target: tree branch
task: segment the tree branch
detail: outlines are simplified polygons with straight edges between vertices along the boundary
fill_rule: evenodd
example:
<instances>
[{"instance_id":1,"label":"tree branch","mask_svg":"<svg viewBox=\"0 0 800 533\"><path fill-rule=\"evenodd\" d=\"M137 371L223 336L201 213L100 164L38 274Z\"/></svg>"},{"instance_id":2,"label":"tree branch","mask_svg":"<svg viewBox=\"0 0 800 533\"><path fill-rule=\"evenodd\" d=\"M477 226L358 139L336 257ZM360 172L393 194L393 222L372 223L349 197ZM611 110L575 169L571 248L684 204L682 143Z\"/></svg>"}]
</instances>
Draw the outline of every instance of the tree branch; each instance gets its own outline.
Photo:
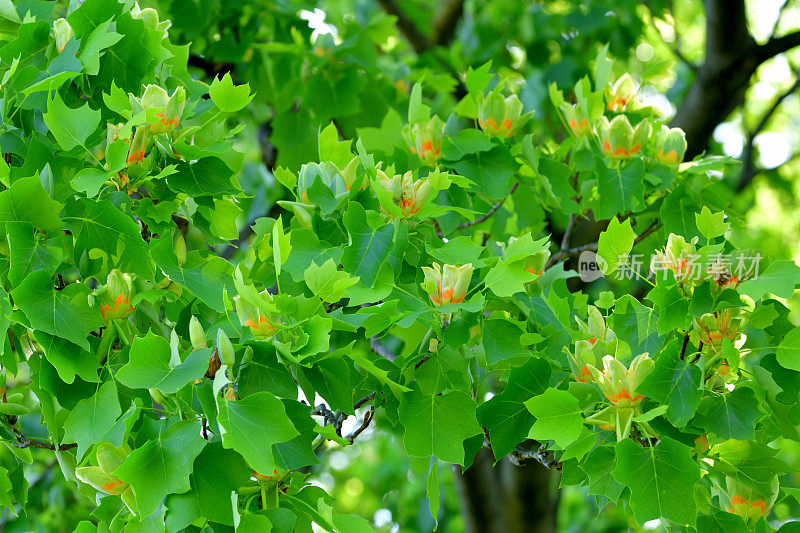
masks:
<instances>
[{"instance_id":1,"label":"tree branch","mask_svg":"<svg viewBox=\"0 0 800 533\"><path fill-rule=\"evenodd\" d=\"M545 269L549 268L559 261L566 258L578 255L586 251L598 252L598 242L593 242L584 245L567 249L563 249L559 252L551 256L546 264ZM634 246L639 243L659 228L661 223L657 218L640 234L634 239Z\"/></svg>"},{"instance_id":2,"label":"tree branch","mask_svg":"<svg viewBox=\"0 0 800 533\"><path fill-rule=\"evenodd\" d=\"M796 31L779 37L774 37L770 39L765 43L757 48L757 57L759 62L763 62L775 56L788 51L796 47L800 46L800 31Z\"/></svg>"},{"instance_id":3,"label":"tree branch","mask_svg":"<svg viewBox=\"0 0 800 533\"><path fill-rule=\"evenodd\" d=\"M370 337L370 347L373 352L388 360L392 363L395 359L397 355L383 345L378 338L377 335Z\"/></svg>"},{"instance_id":4,"label":"tree branch","mask_svg":"<svg viewBox=\"0 0 800 533\"><path fill-rule=\"evenodd\" d=\"M774 114L788 97L800 88L800 72L798 72L795 81L789 89L779 95L770 107L762 117L754 129L749 133L742 158L743 162L743 171L736 189L739 191L743 190L752 180L757 172L753 160L754 142L756 137L766 126L771 118Z\"/></svg>"},{"instance_id":5,"label":"tree branch","mask_svg":"<svg viewBox=\"0 0 800 533\"><path fill-rule=\"evenodd\" d=\"M17 448L27 448L32 447L40 449L44 449L54 451L64 451L78 447L77 443L70 443L62 444L57 446L51 443L32 440L25 436L17 428L11 427L12 430L16 437L17 442L10 441L6 441L7 444Z\"/></svg>"},{"instance_id":6,"label":"tree branch","mask_svg":"<svg viewBox=\"0 0 800 533\"><path fill-rule=\"evenodd\" d=\"M458 230L473 226L481 223L485 221L489 218L503 205L507 198L513 194L516 190L520 182L515 182L513 186L509 190L508 194L499 201L484 215L472 221L461 223L456 229Z\"/></svg>"}]
</instances>

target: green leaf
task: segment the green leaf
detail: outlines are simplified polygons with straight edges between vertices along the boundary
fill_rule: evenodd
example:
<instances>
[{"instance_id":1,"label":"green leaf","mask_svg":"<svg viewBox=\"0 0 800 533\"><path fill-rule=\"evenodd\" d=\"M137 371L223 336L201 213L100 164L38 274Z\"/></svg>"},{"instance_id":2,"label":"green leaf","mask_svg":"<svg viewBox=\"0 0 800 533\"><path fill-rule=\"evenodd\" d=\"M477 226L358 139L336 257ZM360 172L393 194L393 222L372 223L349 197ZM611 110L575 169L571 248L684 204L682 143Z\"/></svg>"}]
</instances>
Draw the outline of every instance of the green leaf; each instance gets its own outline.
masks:
<instances>
[{"instance_id":1,"label":"green leaf","mask_svg":"<svg viewBox=\"0 0 800 533\"><path fill-rule=\"evenodd\" d=\"M59 94L55 91L53 99L48 102L47 111L43 116L44 122L62 149L68 151L80 145L89 150L84 144L89 136L99 127L101 116L100 110L92 110L88 102L79 108L73 109L66 106Z\"/></svg>"},{"instance_id":2,"label":"green leaf","mask_svg":"<svg viewBox=\"0 0 800 533\"><path fill-rule=\"evenodd\" d=\"M438 470L438 459L432 458L427 480L426 496L428 500L429 511L435 522L434 531L438 526L438 514L440 506L440 490Z\"/></svg>"},{"instance_id":3,"label":"green leaf","mask_svg":"<svg viewBox=\"0 0 800 533\"><path fill-rule=\"evenodd\" d=\"M173 281L183 286L213 310L221 313L225 312L225 304L222 296L226 290L230 295L235 290L233 280L234 268L229 262L218 256L205 256L198 251L188 251L186 262L180 266L172 246L171 239L162 237L151 241L152 253L158 267Z\"/></svg>"},{"instance_id":4,"label":"green leaf","mask_svg":"<svg viewBox=\"0 0 800 533\"><path fill-rule=\"evenodd\" d=\"M68 384L73 384L76 375L86 382L98 382L99 378L97 374L99 367L97 356L93 353L77 346L71 342L38 330L34 335L35 339L43 349L47 360L55 367L60 379Z\"/></svg>"},{"instance_id":5,"label":"green leaf","mask_svg":"<svg viewBox=\"0 0 800 533\"><path fill-rule=\"evenodd\" d=\"M710 395L703 398L695 418L696 424L703 428L706 432L715 434L722 439L754 440L755 436L754 428L756 421L765 415L752 389L744 386L739 386L732 391Z\"/></svg>"},{"instance_id":6,"label":"green leaf","mask_svg":"<svg viewBox=\"0 0 800 533\"><path fill-rule=\"evenodd\" d=\"M566 391L550 388L542 394L536 396L524 402L525 406L534 416L536 420L529 432L529 438L540 440L554 440L559 447L564 448L574 442L580 435L583 428L583 419L578 400Z\"/></svg>"},{"instance_id":7,"label":"green leaf","mask_svg":"<svg viewBox=\"0 0 800 533\"><path fill-rule=\"evenodd\" d=\"M182 161L176 166L175 173L169 176L167 180L169 187L176 191L183 192L193 197L212 196L220 196L226 194L234 194L241 192L238 183L234 177L234 173L226 163L218 157L205 157L193 163Z\"/></svg>"},{"instance_id":8,"label":"green leaf","mask_svg":"<svg viewBox=\"0 0 800 533\"><path fill-rule=\"evenodd\" d=\"M10 254L9 261L8 281L14 286L22 282L31 272L39 270L45 271L49 275L53 275L58 267L65 258L66 254L62 246L62 241L60 237L45 239L38 234L33 225L27 222L7 221L6 226Z\"/></svg>"},{"instance_id":9,"label":"green leaf","mask_svg":"<svg viewBox=\"0 0 800 533\"><path fill-rule=\"evenodd\" d=\"M776 354L778 362L785 368L800 371L800 327L796 327L787 333L778 346Z\"/></svg>"},{"instance_id":10,"label":"green leaf","mask_svg":"<svg viewBox=\"0 0 800 533\"><path fill-rule=\"evenodd\" d=\"M42 186L39 176L35 175L29 177L18 179L12 183L10 188L0 193L0 228L8 221L21 221L28 222L39 229L48 232L54 232L60 229L63 225L59 215L63 207L61 203L52 200ZM30 208L36 206L35 210Z\"/></svg>"},{"instance_id":11,"label":"green leaf","mask_svg":"<svg viewBox=\"0 0 800 533\"><path fill-rule=\"evenodd\" d=\"M340 169L344 169L353 157L351 150L351 145L352 141L348 140L343 141L339 141L339 134L334 123L330 123L319 133L319 161L330 161Z\"/></svg>"},{"instance_id":12,"label":"green leaf","mask_svg":"<svg viewBox=\"0 0 800 533\"><path fill-rule=\"evenodd\" d=\"M757 301L763 297L767 292L783 298L791 298L797 285L800 284L800 267L790 260L779 260L772 262L765 271L752 279L747 280L740 284L738 288L740 293L748 295Z\"/></svg>"},{"instance_id":13,"label":"green leaf","mask_svg":"<svg viewBox=\"0 0 800 533\"><path fill-rule=\"evenodd\" d=\"M190 490L190 477L194 460L201 452L206 444L199 431L196 422L192 420L176 422L157 439L150 440L142 446L133 450L128 456L125 461L113 474L131 485L136 498L136 502L141 516L147 516L154 512L168 494L178 494Z\"/></svg>"},{"instance_id":14,"label":"green leaf","mask_svg":"<svg viewBox=\"0 0 800 533\"><path fill-rule=\"evenodd\" d=\"M616 444L617 462L613 474L615 479L626 485L631 491L630 503L635 515L637 523L641 525L650 520L664 518L682 525L694 525L697 515L694 497L694 486L700 480L701 472L697 464L692 460L690 448L664 435L655 447L644 447L629 438Z\"/></svg>"},{"instance_id":15,"label":"green leaf","mask_svg":"<svg viewBox=\"0 0 800 533\"><path fill-rule=\"evenodd\" d=\"M588 475L589 479L588 490L589 494L605 497L614 502L618 501L625 486L616 480L612 474L616 463L616 454L614 448L610 446L597 446L587 455L584 461L580 464L580 468Z\"/></svg>"},{"instance_id":16,"label":"green leaf","mask_svg":"<svg viewBox=\"0 0 800 533\"><path fill-rule=\"evenodd\" d=\"M75 238L75 256L76 263L84 252L91 254L93 250L102 250L110 261L109 270L113 267L119 268L124 272L136 274L151 281L155 274L155 270L149 247L142 237L140 228L130 217L123 213L107 200L94 201L87 199L81 199L68 205L63 216L67 226Z\"/></svg>"},{"instance_id":17,"label":"green leaf","mask_svg":"<svg viewBox=\"0 0 800 533\"><path fill-rule=\"evenodd\" d=\"M415 457L428 457L434 455L443 461L455 464L464 464L465 457L463 441L482 432L476 418L476 404L468 394L458 391L451 391L438 395L427 395L417 387L410 392L403 394L399 410L399 419L405 430L403 441L408 454Z\"/></svg>"},{"instance_id":18,"label":"green leaf","mask_svg":"<svg viewBox=\"0 0 800 533\"><path fill-rule=\"evenodd\" d=\"M694 357L687 356L683 362L678 355L678 345L672 343L672 348L665 349L657 358L653 370L637 388L638 392L668 406L666 417L677 427L684 427L693 417L700 403L702 396L702 380L703 376L701 368L692 362Z\"/></svg>"},{"instance_id":19,"label":"green leaf","mask_svg":"<svg viewBox=\"0 0 800 533\"><path fill-rule=\"evenodd\" d=\"M116 385L112 380L101 385L93 396L82 400L72 409L64 422L65 433L62 442L74 442L78 443L77 454L78 459L82 458L88 448L92 445L106 440L106 436L112 429L115 423L122 413L117 393Z\"/></svg>"},{"instance_id":20,"label":"green leaf","mask_svg":"<svg viewBox=\"0 0 800 533\"><path fill-rule=\"evenodd\" d=\"M724 235L730 227L730 223L725 222L725 212L712 213L708 206L703 206L702 211L694 215L697 227L701 234L709 240Z\"/></svg>"},{"instance_id":21,"label":"green leaf","mask_svg":"<svg viewBox=\"0 0 800 533\"><path fill-rule=\"evenodd\" d=\"M239 487L247 483L252 473L242 456L233 450L225 449L220 442L212 442L206 445L194 461L191 479L191 485L197 500L197 504L202 511L203 516L214 522L218 522L225 525L234 525L233 510L231 504L231 493L237 491Z\"/></svg>"},{"instance_id":22,"label":"green leaf","mask_svg":"<svg viewBox=\"0 0 800 533\"><path fill-rule=\"evenodd\" d=\"M503 391L478 407L477 413L479 422L488 430L495 459L499 460L510 452L526 438L531 427L534 422L534 418L530 411L525 407L524 402L535 396L543 393L547 389L551 372L550 365L543 358L531 357L522 367L511 367L508 383Z\"/></svg>"},{"instance_id":23,"label":"green leaf","mask_svg":"<svg viewBox=\"0 0 800 533\"><path fill-rule=\"evenodd\" d=\"M480 130L468 128L459 131L457 135L445 137L442 142L441 149L442 156L447 160L455 161L460 159L469 154L488 151L495 147L489 137Z\"/></svg>"},{"instance_id":24,"label":"green leaf","mask_svg":"<svg viewBox=\"0 0 800 533\"><path fill-rule=\"evenodd\" d=\"M522 346L520 339L524 332L520 328L517 324L506 319L486 319L483 323L483 343L487 364L491 365L516 356L526 352Z\"/></svg>"},{"instance_id":25,"label":"green leaf","mask_svg":"<svg viewBox=\"0 0 800 533\"><path fill-rule=\"evenodd\" d=\"M11 293L15 305L24 313L33 328L68 340L86 350L90 349L86 336L89 331L96 330L103 324L98 308L91 308L88 303L89 288L85 284L79 283L70 284L61 291L56 291L49 275L43 271L36 271L31 274L17 287Z\"/></svg>"},{"instance_id":26,"label":"green leaf","mask_svg":"<svg viewBox=\"0 0 800 533\"><path fill-rule=\"evenodd\" d=\"M372 287L376 280L380 269L393 249L393 240L396 228L391 224L383 225L377 228L370 227L366 220L366 212L360 204L351 201L343 217L344 224L350 236L350 245L346 247L342 256L342 264L347 271L361 280L368 287Z\"/></svg>"},{"instance_id":27,"label":"green leaf","mask_svg":"<svg viewBox=\"0 0 800 533\"><path fill-rule=\"evenodd\" d=\"M659 335L663 335L675 330L684 330L688 328L690 324L691 318L689 314L689 300L684 297L674 282L666 281L664 278L658 277L656 286L648 293L647 298L654 303L658 312L657 330Z\"/></svg>"},{"instance_id":28,"label":"green leaf","mask_svg":"<svg viewBox=\"0 0 800 533\"><path fill-rule=\"evenodd\" d=\"M600 234L598 242L598 256L604 260L600 264L605 275L613 273L621 265L625 265L629 254L634 244L634 233L631 224L630 217L623 222L619 222L618 217L612 217L607 229Z\"/></svg>"},{"instance_id":29,"label":"green leaf","mask_svg":"<svg viewBox=\"0 0 800 533\"><path fill-rule=\"evenodd\" d=\"M331 258L321 265L313 263L305 270L305 281L311 291L325 302L336 302L343 297L347 289L359 281L359 277L352 277L348 273L337 270L336 265Z\"/></svg>"},{"instance_id":30,"label":"green leaf","mask_svg":"<svg viewBox=\"0 0 800 533\"><path fill-rule=\"evenodd\" d=\"M213 352L213 349L202 349L193 351L185 360L176 366L171 366L171 352L170 345L168 340L149 331L144 337L135 337L131 346L128 363L117 372L116 377L123 385L136 389L144 389L155 388L166 394L174 393L193 380L202 378L208 367L209 359Z\"/></svg>"},{"instance_id":31,"label":"green leaf","mask_svg":"<svg viewBox=\"0 0 800 533\"><path fill-rule=\"evenodd\" d=\"M217 396L218 422L222 435L222 442L225 448L233 449L242 454L248 464L258 472L270 476L275 468L275 462L271 448L273 444L285 442L295 437L299 434L286 414L283 403L271 393L265 391L252 394L243 399L234 401L224 399Z\"/></svg>"},{"instance_id":32,"label":"green leaf","mask_svg":"<svg viewBox=\"0 0 800 533\"><path fill-rule=\"evenodd\" d=\"M216 76L209 87L209 94L213 102L221 111L230 113L238 111L244 108L252 99L254 95L250 95L250 88L249 84L245 84L234 86L230 73L226 73L220 80Z\"/></svg>"},{"instance_id":33,"label":"green leaf","mask_svg":"<svg viewBox=\"0 0 800 533\"><path fill-rule=\"evenodd\" d=\"M634 159L620 167L611 168L601 160L597 160L595 165L598 175L598 190L600 199L597 204L595 215L598 219L608 219L619 213L624 213L630 211L638 211L643 207L644 183L645 170L641 159Z\"/></svg>"},{"instance_id":34,"label":"green leaf","mask_svg":"<svg viewBox=\"0 0 800 533\"><path fill-rule=\"evenodd\" d=\"M496 199L501 198L508 194L510 186L509 179L513 174L519 170L519 165L504 146L495 146L492 150L485 152L478 152L467 155L450 165L461 175L469 179L476 185L472 189Z\"/></svg>"},{"instance_id":35,"label":"green leaf","mask_svg":"<svg viewBox=\"0 0 800 533\"><path fill-rule=\"evenodd\" d=\"M484 282L487 287L498 296L503 297L510 297L519 292L525 292L525 284L537 278L534 273L525 271L525 261L518 261L510 263L499 261L486 275Z\"/></svg>"}]
</instances>

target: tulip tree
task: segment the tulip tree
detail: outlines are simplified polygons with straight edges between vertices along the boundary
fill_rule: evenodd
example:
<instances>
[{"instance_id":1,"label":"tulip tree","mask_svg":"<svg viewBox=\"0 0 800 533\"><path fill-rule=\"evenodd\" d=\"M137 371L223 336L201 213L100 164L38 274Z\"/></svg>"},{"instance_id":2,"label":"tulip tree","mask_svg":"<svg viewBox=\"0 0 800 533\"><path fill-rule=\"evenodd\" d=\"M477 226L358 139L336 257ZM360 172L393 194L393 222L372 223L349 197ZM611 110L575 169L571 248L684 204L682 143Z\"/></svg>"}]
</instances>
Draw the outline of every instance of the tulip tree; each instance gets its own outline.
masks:
<instances>
[{"instance_id":1,"label":"tulip tree","mask_svg":"<svg viewBox=\"0 0 800 533\"><path fill-rule=\"evenodd\" d=\"M786 304L800 281L800 266L780 260L743 269L740 263L760 257L728 240L730 218L715 175L736 162L707 156L684 162L686 140L638 96L639 85L600 50L592 74L571 87L550 86L549 98L562 124L559 136L542 140L530 132L538 117L519 99L520 84L499 78L487 63L465 69L463 97L441 117L422 80L413 86L399 111L391 107L381 125L346 139L334 121L319 128L309 160L274 169L281 209L252 223L252 236L232 262L218 251L238 237L237 220L249 195L240 184L244 154L236 150L243 129L232 120L255 96L228 74L203 82L187 70L187 48L170 42L170 21L135 4L88 0L65 11L42 7L28 11L0 1L5 41L1 48L0 225L6 232L0 247L0 388L0 502L12 515L25 515L32 467L46 463L87 511L77 530L260 531L372 531L367 519L339 512L335 500L314 481L314 469L331 448L357 446L374 426L395 434L409 456L429 461L429 512L436 517L445 462L467 469L480 449L561 472L561 486L583 485L599 502L624 508L639 526L656 519L682 530L770 531L769 514L778 499L797 494L778 444L799 439L800 330L790 322ZM601 220L604 230L589 245L571 246L576 220ZM540 221L544 212L567 215L569 225L558 243ZM604 291L575 289L585 263L596 266Z\"/></svg>"}]
</instances>

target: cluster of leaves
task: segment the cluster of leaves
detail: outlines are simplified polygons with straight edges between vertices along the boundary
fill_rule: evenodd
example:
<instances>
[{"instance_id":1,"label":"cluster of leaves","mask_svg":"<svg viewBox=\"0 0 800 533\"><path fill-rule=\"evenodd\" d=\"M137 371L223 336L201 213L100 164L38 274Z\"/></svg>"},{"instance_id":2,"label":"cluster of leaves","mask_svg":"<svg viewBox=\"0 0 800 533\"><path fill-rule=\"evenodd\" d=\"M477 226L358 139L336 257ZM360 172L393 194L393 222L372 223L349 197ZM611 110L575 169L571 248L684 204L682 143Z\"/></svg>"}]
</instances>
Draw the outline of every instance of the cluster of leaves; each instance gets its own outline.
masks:
<instances>
[{"instance_id":1,"label":"cluster of leaves","mask_svg":"<svg viewBox=\"0 0 800 533\"><path fill-rule=\"evenodd\" d=\"M693 276L686 263L731 254L722 198L710 174L727 161L708 158L680 164L685 145L679 132L662 128L662 117L636 100L637 85L624 75L611 84L612 64L601 51L593 80L582 79L567 100L553 87L549 94L564 123L565 140L536 144L514 84L495 80L488 63L464 76L465 94L447 118L433 113L419 83L411 89L407 121L390 107L379 127L360 129L357 141L343 140L334 122L314 135L319 160L276 169L275 177L294 199L281 202L282 213L254 221L252 240L235 265L210 248L235 239L243 192L236 178L243 163L227 118L251 103L250 88L224 76L207 85L188 74L188 47L170 43L168 22L153 10L99 0L87 0L61 17L52 4L33 4L25 13L3 2L2 105L0 221L6 236L0 249L0 357L4 381L0 414L2 505L22 514L27 498L26 464L54 455L75 496L96 503L91 520L108 529L195 530L214 523L244 531L310 531L312 523L331 531L370 531L365 519L337 513L332 499L308 477L321 446L351 446L374 420L399 435L409 456L430 459L428 498L434 518L439 506L439 460L468 468L479 448L563 470L562 485L583 484L600 501L628 504L638 523L660 518L696 530L770 530L764 518L780 494L778 477L790 471L772 444L780 439L799 439L800 330L790 323L784 303L800 281L800 266L776 261L751 280L734 279L730 266L717 263ZM660 248L661 275L641 274L650 290L641 298L604 292L591 306L585 293L569 291L565 259L596 249L606 274L627 268L630 251ZM569 247L574 221L587 217L610 221L595 245ZM560 211L571 220L560 246L539 235L544 211ZM337 86L329 91L335 108L353 90ZM350 434L342 429L348 416L358 420Z\"/></svg>"}]
</instances>

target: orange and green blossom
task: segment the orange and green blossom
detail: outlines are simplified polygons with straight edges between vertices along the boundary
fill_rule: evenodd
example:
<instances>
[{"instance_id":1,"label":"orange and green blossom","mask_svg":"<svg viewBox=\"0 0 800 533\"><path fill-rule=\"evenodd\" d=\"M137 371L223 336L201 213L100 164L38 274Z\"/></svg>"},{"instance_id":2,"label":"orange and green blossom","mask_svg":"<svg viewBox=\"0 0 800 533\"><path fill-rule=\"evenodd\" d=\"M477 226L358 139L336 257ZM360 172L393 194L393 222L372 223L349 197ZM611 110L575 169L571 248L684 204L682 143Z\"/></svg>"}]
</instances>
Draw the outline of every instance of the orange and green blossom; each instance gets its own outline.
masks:
<instances>
[{"instance_id":1,"label":"orange and green blossom","mask_svg":"<svg viewBox=\"0 0 800 533\"><path fill-rule=\"evenodd\" d=\"M777 499L780 487L778 477L774 475L768 487L758 490L742 481L731 477L726 477L725 501L723 505L728 512L738 515L747 520L756 521L767 514Z\"/></svg>"},{"instance_id":2,"label":"orange and green blossom","mask_svg":"<svg viewBox=\"0 0 800 533\"><path fill-rule=\"evenodd\" d=\"M149 134L149 128L147 125L137 126L134 134L132 142L131 142L126 160L127 166L130 167L140 162L144 159L147 149Z\"/></svg>"},{"instance_id":3,"label":"orange and green blossom","mask_svg":"<svg viewBox=\"0 0 800 533\"><path fill-rule=\"evenodd\" d=\"M561 102L559 108L569 128L570 133L576 137L584 137L590 135L592 132L591 124L578 105L572 105L566 102Z\"/></svg>"},{"instance_id":4,"label":"orange and green blossom","mask_svg":"<svg viewBox=\"0 0 800 533\"><path fill-rule=\"evenodd\" d=\"M444 122L436 115L424 123L416 123L410 126L410 137L411 151L415 153L429 165L434 166L436 161L441 157L441 145L444 134Z\"/></svg>"},{"instance_id":5,"label":"orange and green blossom","mask_svg":"<svg viewBox=\"0 0 800 533\"><path fill-rule=\"evenodd\" d=\"M537 276L541 276L543 272L550 255L549 250L545 249L528 256L524 260L524 270ZM508 243L509 246L518 241L517 237L511 236Z\"/></svg>"},{"instance_id":6,"label":"orange and green blossom","mask_svg":"<svg viewBox=\"0 0 800 533\"><path fill-rule=\"evenodd\" d=\"M443 268L437 263L433 263L433 267L422 267L424 275L424 280L421 285L428 294L435 306L462 302L466 295L474 268L471 264L459 266L445 264Z\"/></svg>"},{"instance_id":7,"label":"orange and green blossom","mask_svg":"<svg viewBox=\"0 0 800 533\"><path fill-rule=\"evenodd\" d=\"M707 345L717 347L722 345L723 339L728 339L734 342L739 335L739 331L742 321L741 317L736 316L738 311L728 308L712 313L707 313L698 318L693 319L693 325L697 332L700 341Z\"/></svg>"},{"instance_id":8,"label":"orange and green blossom","mask_svg":"<svg viewBox=\"0 0 800 533\"><path fill-rule=\"evenodd\" d=\"M478 122L482 130L491 137L512 137L526 121L528 117L522 115L523 105L515 94L505 98L498 92L493 91L481 101L478 117Z\"/></svg>"},{"instance_id":9,"label":"orange and green blossom","mask_svg":"<svg viewBox=\"0 0 800 533\"><path fill-rule=\"evenodd\" d=\"M66 19L60 18L54 22L54 32L56 40L56 47L59 53L61 53L65 47L67 43L74 35L73 29Z\"/></svg>"},{"instance_id":10,"label":"orange and green blossom","mask_svg":"<svg viewBox=\"0 0 800 533\"><path fill-rule=\"evenodd\" d=\"M279 320L267 315L257 306L246 301L237 295L234 299L237 314L242 325L249 328L252 334L258 338L271 338L276 334L278 325L281 324ZM260 292L260 296L265 303L270 303L272 298L266 289Z\"/></svg>"},{"instance_id":11,"label":"orange and green blossom","mask_svg":"<svg viewBox=\"0 0 800 533\"><path fill-rule=\"evenodd\" d=\"M692 285L700 281L700 276L699 267L697 263L698 256L696 246L698 240L697 236L688 242L681 236L671 233L668 238L667 244L664 250L656 252L656 262L653 267L659 270L672 270L676 282L684 284Z\"/></svg>"},{"instance_id":12,"label":"orange and green blossom","mask_svg":"<svg viewBox=\"0 0 800 533\"><path fill-rule=\"evenodd\" d=\"M633 359L629 369L612 355L603 356L603 372L591 365L587 365L595 381L606 398L615 406L619 408L628 408L637 407L645 397L635 392L637 388L652 370L655 362L646 354L642 354Z\"/></svg>"},{"instance_id":13,"label":"orange and green blossom","mask_svg":"<svg viewBox=\"0 0 800 533\"><path fill-rule=\"evenodd\" d=\"M133 313L134 308L130 303L135 293L135 289L133 286L131 274L122 273L119 269L113 269L108 275L106 285L96 293L100 301L100 311L104 321L107 323L112 319L126 319Z\"/></svg>"},{"instance_id":14,"label":"orange and green blossom","mask_svg":"<svg viewBox=\"0 0 800 533\"><path fill-rule=\"evenodd\" d=\"M97 445L96 456L97 466L84 466L76 469L76 477L83 482L106 494L120 496L123 502L134 515L138 512L135 496L130 485L111 474L120 467L128 455L125 451L106 442L102 442Z\"/></svg>"},{"instance_id":15,"label":"orange and green blossom","mask_svg":"<svg viewBox=\"0 0 800 533\"><path fill-rule=\"evenodd\" d=\"M597 125L597 133L603 153L610 158L623 160L628 159L639 153L651 134L652 127L649 121L643 119L633 128L625 115L618 115L610 121L604 116L599 119Z\"/></svg>"},{"instance_id":16,"label":"orange and green blossom","mask_svg":"<svg viewBox=\"0 0 800 533\"><path fill-rule=\"evenodd\" d=\"M656 135L656 147L655 158L660 162L667 165L676 165L682 162L684 156L687 149L687 144L683 130L679 128L673 128L663 125Z\"/></svg>"},{"instance_id":17,"label":"orange and green blossom","mask_svg":"<svg viewBox=\"0 0 800 533\"><path fill-rule=\"evenodd\" d=\"M612 355L616 353L618 348L618 341L613 331L607 327L604 317L597 307L590 305L588 309L588 318L586 323L577 317L575 319L581 332L589 336L589 338L577 340L573 351L565 350L568 355L568 362L576 380L580 382L592 381L592 375L588 367L590 365L597 366L604 355Z\"/></svg>"},{"instance_id":18,"label":"orange and green blossom","mask_svg":"<svg viewBox=\"0 0 800 533\"><path fill-rule=\"evenodd\" d=\"M182 87L176 88L171 96L160 86L152 84L147 86L140 101L132 96L130 98L132 108L137 112L143 111L150 126L150 133L155 135L173 132L178 124L185 105L186 92Z\"/></svg>"},{"instance_id":19,"label":"orange and green blossom","mask_svg":"<svg viewBox=\"0 0 800 533\"><path fill-rule=\"evenodd\" d=\"M428 179L422 179L414 180L413 173L409 171L402 175L397 174L390 177L379 168L377 171L377 182L382 190L391 192L392 196L392 202L402 209L402 218L408 218L416 214L425 206L432 195L433 191L433 187Z\"/></svg>"},{"instance_id":20,"label":"orange and green blossom","mask_svg":"<svg viewBox=\"0 0 800 533\"><path fill-rule=\"evenodd\" d=\"M636 82L631 78L629 74L625 73L610 87L606 89L605 95L608 109L615 112L620 113L626 110L631 104L635 103L637 93L639 88Z\"/></svg>"}]
</instances>

